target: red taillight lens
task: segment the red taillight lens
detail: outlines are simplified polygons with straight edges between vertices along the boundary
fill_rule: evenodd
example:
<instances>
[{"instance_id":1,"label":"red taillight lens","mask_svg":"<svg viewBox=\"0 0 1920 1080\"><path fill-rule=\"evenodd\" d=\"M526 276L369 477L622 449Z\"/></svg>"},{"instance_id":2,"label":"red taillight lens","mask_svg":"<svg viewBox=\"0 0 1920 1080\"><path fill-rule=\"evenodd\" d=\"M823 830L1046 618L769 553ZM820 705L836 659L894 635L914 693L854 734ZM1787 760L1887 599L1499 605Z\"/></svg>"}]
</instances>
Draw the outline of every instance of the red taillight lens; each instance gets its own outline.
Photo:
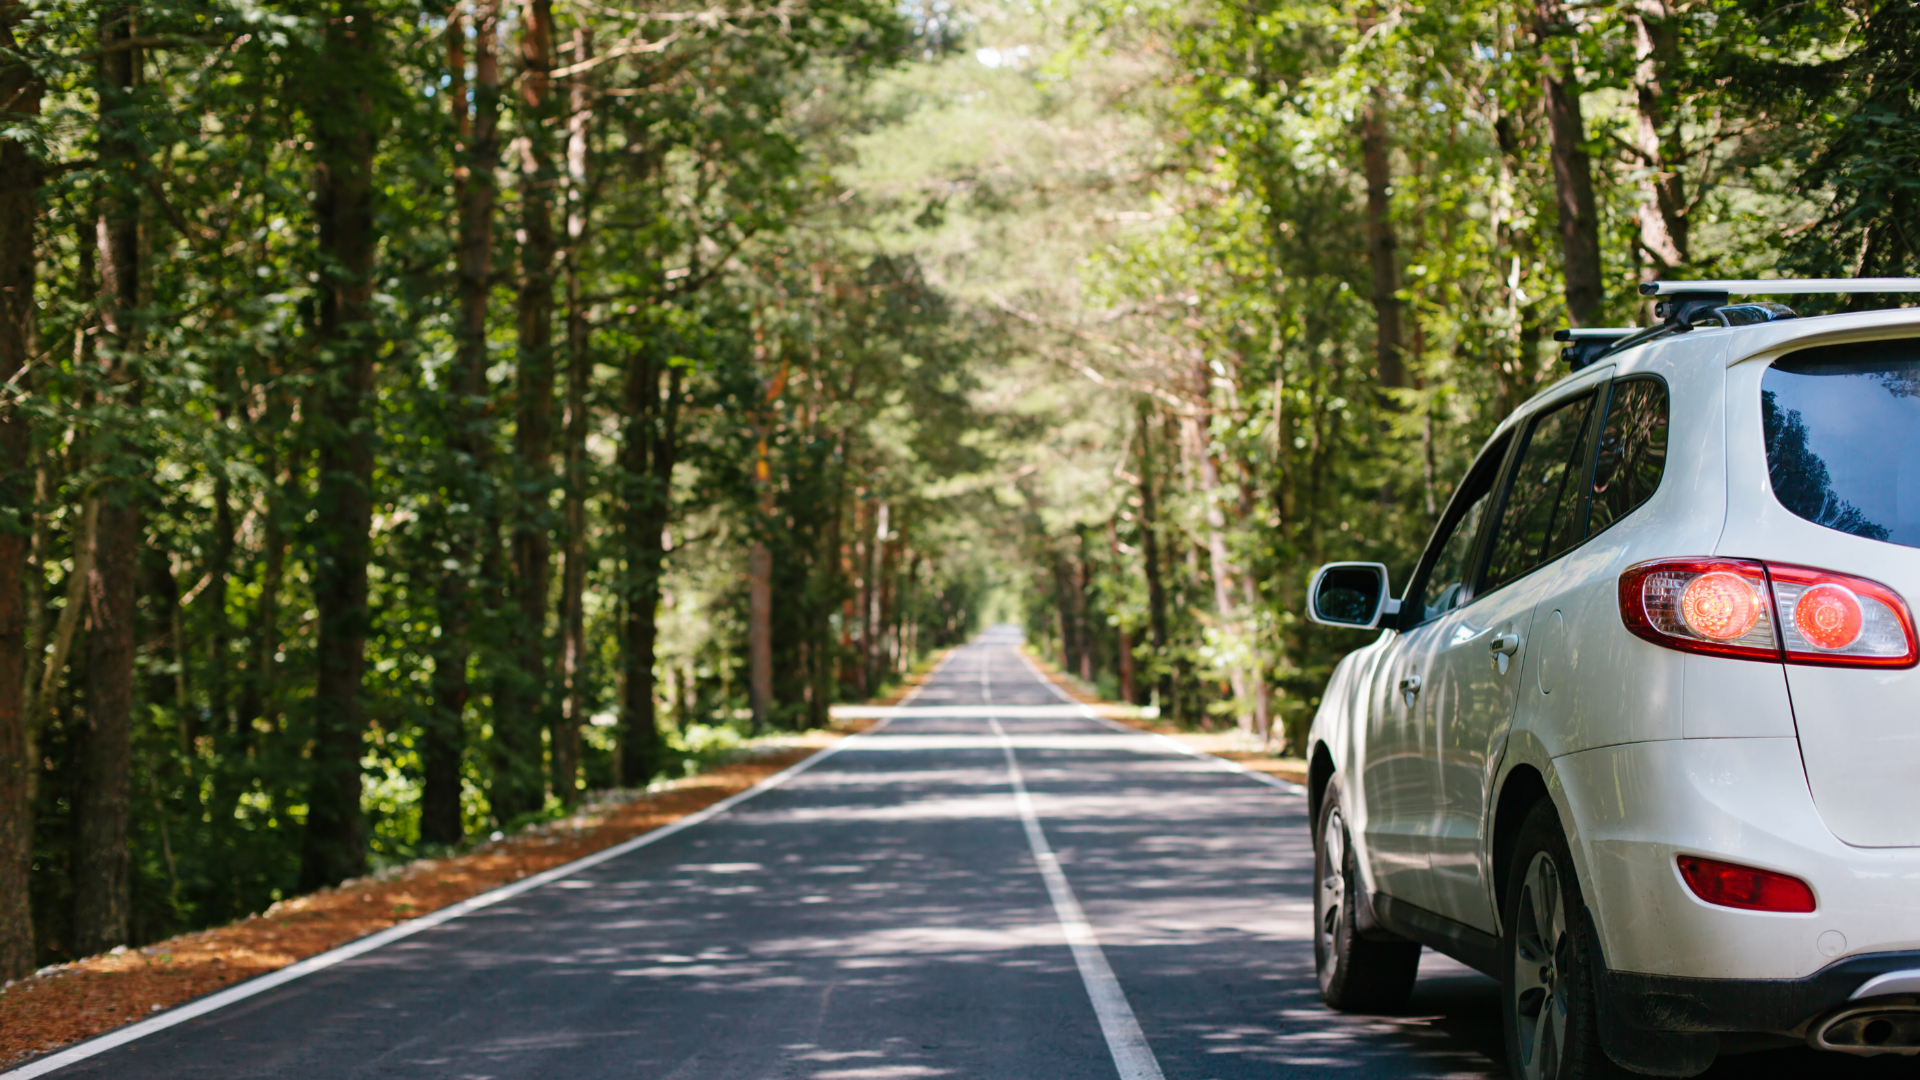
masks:
<instances>
[{"instance_id":1,"label":"red taillight lens","mask_svg":"<svg viewBox=\"0 0 1920 1080\"><path fill-rule=\"evenodd\" d=\"M1737 574L1720 571L1698 576L1683 589L1678 606L1682 621L1695 635L1717 642L1733 641L1749 633L1761 617L1764 601L1748 581Z\"/></svg>"},{"instance_id":2,"label":"red taillight lens","mask_svg":"<svg viewBox=\"0 0 1920 1080\"><path fill-rule=\"evenodd\" d=\"M1737 658L1832 666L1909 667L1920 659L1920 649L1909 610L1900 596L1877 582L1807 567L1728 559L1661 559L1631 566L1619 579L1619 603L1624 624L1637 636L1669 648Z\"/></svg>"},{"instance_id":3,"label":"red taillight lens","mask_svg":"<svg viewBox=\"0 0 1920 1080\"><path fill-rule=\"evenodd\" d=\"M1682 876L1693 893L1707 903L1747 910L1790 913L1812 913L1815 909L1815 899L1810 886L1798 878L1770 871L1693 856L1680 855L1676 860Z\"/></svg>"},{"instance_id":4,"label":"red taillight lens","mask_svg":"<svg viewBox=\"0 0 1920 1080\"><path fill-rule=\"evenodd\" d=\"M1829 583L1815 586L1802 594L1793 610L1793 624L1800 635L1817 648L1830 651L1844 649L1858 639L1862 628L1863 616L1860 603L1853 593L1841 586Z\"/></svg>"},{"instance_id":5,"label":"red taillight lens","mask_svg":"<svg viewBox=\"0 0 1920 1080\"><path fill-rule=\"evenodd\" d=\"M1670 559L1638 564L1621 575L1618 601L1624 622L1634 634L1667 647L1737 658L1778 660L1765 568L1761 563L1740 560Z\"/></svg>"}]
</instances>

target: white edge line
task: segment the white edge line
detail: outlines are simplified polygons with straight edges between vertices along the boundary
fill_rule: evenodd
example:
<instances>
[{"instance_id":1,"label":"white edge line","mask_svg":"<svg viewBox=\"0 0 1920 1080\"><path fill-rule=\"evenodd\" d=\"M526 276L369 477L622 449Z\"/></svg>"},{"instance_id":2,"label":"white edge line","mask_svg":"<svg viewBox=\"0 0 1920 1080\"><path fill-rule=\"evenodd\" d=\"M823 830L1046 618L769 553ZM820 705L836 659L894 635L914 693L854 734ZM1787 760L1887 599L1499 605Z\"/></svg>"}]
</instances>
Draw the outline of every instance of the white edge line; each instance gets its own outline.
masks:
<instances>
[{"instance_id":1,"label":"white edge line","mask_svg":"<svg viewBox=\"0 0 1920 1080\"><path fill-rule=\"evenodd\" d=\"M405 922L169 1010L151 1018L107 1033L0 1074L0 1080L30 1080L204 1015L392 943L650 845L723 814L740 803L780 785L846 748L854 740L882 729L889 721L885 717L866 731L849 735L749 788L670 823L616 845ZM903 701L919 694L916 686Z\"/></svg>"},{"instance_id":2,"label":"white edge line","mask_svg":"<svg viewBox=\"0 0 1920 1080\"><path fill-rule=\"evenodd\" d=\"M1195 758L1206 759L1220 771L1235 773L1264 784L1302 796L1309 793L1303 786L1192 747L1161 733L1141 730L1100 715L1090 707L1076 700L1045 675L1022 650L1016 649L1016 653L1048 688L1061 699L1077 706L1085 717L1103 724L1114 730L1130 734L1148 736L1163 743L1180 754Z\"/></svg>"}]
</instances>

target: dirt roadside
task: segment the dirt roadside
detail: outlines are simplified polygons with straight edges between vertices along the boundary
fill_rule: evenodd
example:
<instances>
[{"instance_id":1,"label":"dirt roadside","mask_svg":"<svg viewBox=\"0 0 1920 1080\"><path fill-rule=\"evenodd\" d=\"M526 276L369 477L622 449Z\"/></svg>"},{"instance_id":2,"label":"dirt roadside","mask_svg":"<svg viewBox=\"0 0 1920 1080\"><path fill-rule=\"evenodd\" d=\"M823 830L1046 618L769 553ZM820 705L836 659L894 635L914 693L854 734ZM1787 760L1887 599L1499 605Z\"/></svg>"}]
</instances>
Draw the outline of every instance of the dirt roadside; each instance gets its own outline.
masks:
<instances>
[{"instance_id":1,"label":"dirt roadside","mask_svg":"<svg viewBox=\"0 0 1920 1080\"><path fill-rule=\"evenodd\" d=\"M871 726L871 720L837 722L833 729L789 736L705 772L645 792L612 792L566 818L538 825L454 857L420 861L277 904L264 913L234 923L52 967L0 988L0 1069L7 1068L428 913L639 836L745 790L847 736ZM894 704L925 677L917 675L877 704Z\"/></svg>"}]
</instances>

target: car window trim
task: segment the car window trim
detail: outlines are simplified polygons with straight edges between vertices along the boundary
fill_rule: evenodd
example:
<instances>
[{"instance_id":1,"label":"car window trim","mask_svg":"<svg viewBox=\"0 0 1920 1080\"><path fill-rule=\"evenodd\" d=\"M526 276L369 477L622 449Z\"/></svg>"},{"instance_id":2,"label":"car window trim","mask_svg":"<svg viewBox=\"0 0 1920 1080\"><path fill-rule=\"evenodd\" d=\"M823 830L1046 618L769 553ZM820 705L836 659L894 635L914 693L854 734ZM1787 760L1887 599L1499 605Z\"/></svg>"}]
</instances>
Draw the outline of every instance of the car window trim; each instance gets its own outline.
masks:
<instances>
[{"instance_id":1,"label":"car window trim","mask_svg":"<svg viewBox=\"0 0 1920 1080\"><path fill-rule=\"evenodd\" d=\"M1579 542L1507 582L1490 588L1486 587L1485 578L1491 551L1492 533L1503 513L1517 467L1522 443L1531 441L1534 425L1548 414L1575 402L1584 396L1598 403L1602 391L1609 393L1613 375L1604 380L1583 385L1578 390L1542 403L1514 426L1515 430L1525 429L1525 438L1516 437L1511 441L1498 488L1499 499L1489 520L1483 527L1483 535L1474 556L1472 580L1475 588L1467 607L1510 586L1518 583L1576 551L1591 538L1584 535L1590 510L1592 477L1599 443L1597 424L1588 428L1580 472L1585 481L1577 516L1581 523L1583 536Z\"/></svg>"}]
</instances>

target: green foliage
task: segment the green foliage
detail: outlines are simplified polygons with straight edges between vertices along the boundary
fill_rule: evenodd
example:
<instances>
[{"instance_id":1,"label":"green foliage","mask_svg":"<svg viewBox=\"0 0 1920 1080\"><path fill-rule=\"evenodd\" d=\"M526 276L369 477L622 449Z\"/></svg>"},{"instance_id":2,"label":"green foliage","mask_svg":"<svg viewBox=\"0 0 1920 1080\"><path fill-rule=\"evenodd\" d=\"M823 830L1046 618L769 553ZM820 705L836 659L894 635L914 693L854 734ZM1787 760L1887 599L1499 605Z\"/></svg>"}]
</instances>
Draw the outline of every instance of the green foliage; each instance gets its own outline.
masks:
<instances>
[{"instance_id":1,"label":"green foliage","mask_svg":"<svg viewBox=\"0 0 1920 1080\"><path fill-rule=\"evenodd\" d=\"M75 812L88 758L87 652L79 565L87 508L99 491L135 491L142 519L129 836L136 941L257 911L295 889L318 769L319 585L341 546L321 463L353 433L374 438L361 805L376 866L442 849L420 841L431 749L453 726L459 824L468 836L557 813L586 787L639 786L724 757L752 739L753 552L766 552L773 727L820 727L832 702L870 696L993 617L1018 621L1061 667L1187 723L1264 725L1296 749L1332 663L1356 642L1299 617L1307 573L1328 558L1379 559L1403 582L1457 478L1499 419L1558 375L1550 333L1565 321L1559 189L1541 89L1547 76L1572 80L1594 169L1606 312L1622 323L1648 317L1634 287L1659 274L1914 273L1920 130L1913 83L1917 21L1909 4L1732 0L1556 6L1148 3L889 5L853 0L689 19L663 9L558 5L555 97L536 106L519 46L529 7L502 21L500 86L477 86L475 6L177 0L138 9L142 78L122 94L99 77L101 5L45 0L26 5L17 55L49 88L38 116L7 116L3 133L41 157L35 360L12 390L34 438L29 678L49 688L40 740L32 902L43 960L71 954ZM323 255L316 181L355 118L328 95L347 77L328 50L349 16L375 23L377 48L352 80L372 110L376 254L368 321L343 338L322 334L330 291L349 274ZM479 153L452 107L466 93L501 107L481 386L462 370L460 222ZM137 206L142 252L134 394L104 333L98 223L112 205ZM520 461L523 372L553 363L555 448L578 434L576 470ZM552 597L540 626L520 619L511 536L522 522L554 545ZM373 355L376 380L355 433L326 420L349 351ZM551 290L526 284L524 223L541 195L561 243ZM536 703L537 748L501 738L515 696ZM634 674L652 672L659 733L635 727ZM496 799L503 782L540 779L546 803ZM526 318L554 324L552 357L527 351ZM579 776L560 776L561 746L579 731ZM562 565L581 567L575 637ZM449 71L449 25L468 63Z\"/></svg>"}]
</instances>

